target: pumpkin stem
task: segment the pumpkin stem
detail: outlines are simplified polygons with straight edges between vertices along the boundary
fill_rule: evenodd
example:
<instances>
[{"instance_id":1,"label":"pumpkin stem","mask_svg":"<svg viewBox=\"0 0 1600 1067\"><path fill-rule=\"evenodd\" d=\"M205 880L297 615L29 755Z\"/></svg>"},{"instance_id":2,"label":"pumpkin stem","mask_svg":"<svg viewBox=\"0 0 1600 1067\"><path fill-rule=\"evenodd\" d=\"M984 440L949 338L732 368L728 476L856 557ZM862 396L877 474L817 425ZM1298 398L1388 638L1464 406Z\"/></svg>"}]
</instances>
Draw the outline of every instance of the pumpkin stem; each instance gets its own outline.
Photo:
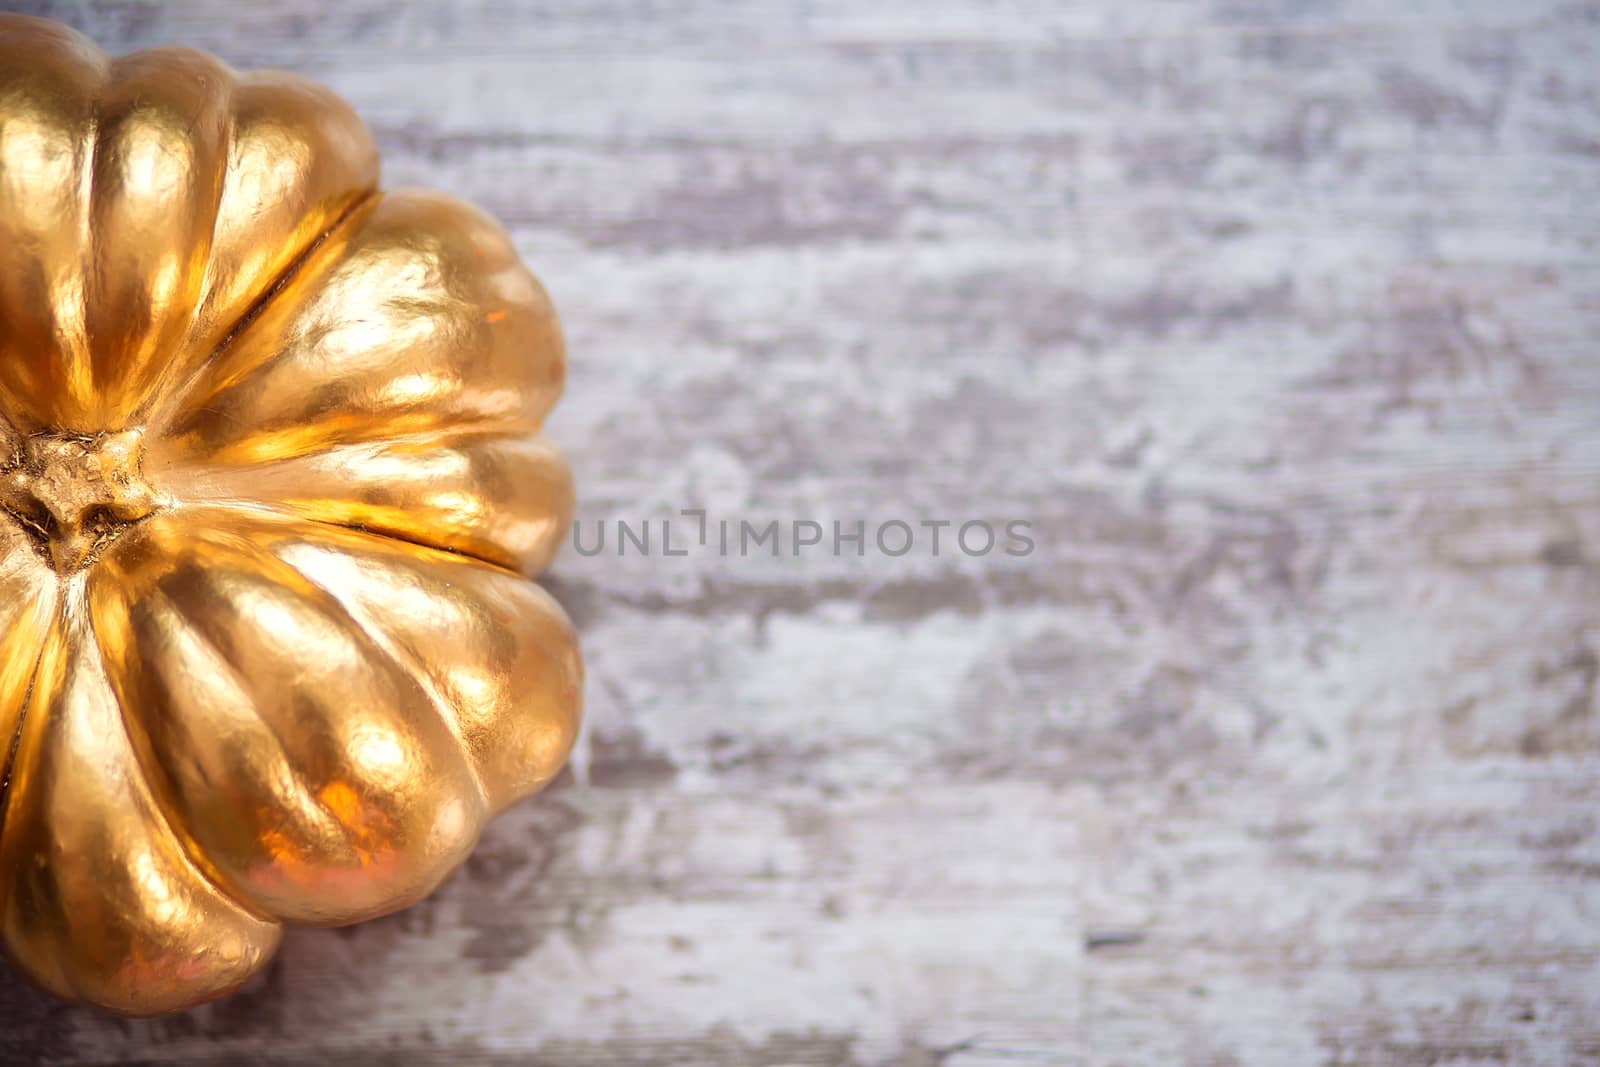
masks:
<instances>
[{"instance_id":1,"label":"pumpkin stem","mask_svg":"<svg viewBox=\"0 0 1600 1067\"><path fill-rule=\"evenodd\" d=\"M0 468L0 507L11 514L33 537L37 546L59 573L67 574L79 569L127 527L160 509L161 501L145 480L141 468L142 430L132 429L94 434L48 431L26 436Z\"/></svg>"}]
</instances>

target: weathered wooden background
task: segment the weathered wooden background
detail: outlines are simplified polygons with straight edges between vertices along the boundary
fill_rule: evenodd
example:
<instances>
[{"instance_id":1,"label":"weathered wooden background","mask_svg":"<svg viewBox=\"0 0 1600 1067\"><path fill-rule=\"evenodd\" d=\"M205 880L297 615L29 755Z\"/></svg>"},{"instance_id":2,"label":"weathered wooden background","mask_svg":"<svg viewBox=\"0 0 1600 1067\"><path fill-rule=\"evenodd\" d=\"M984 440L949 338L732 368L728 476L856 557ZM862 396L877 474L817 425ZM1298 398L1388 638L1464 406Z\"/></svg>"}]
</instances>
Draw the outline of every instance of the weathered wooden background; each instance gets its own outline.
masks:
<instances>
[{"instance_id":1,"label":"weathered wooden background","mask_svg":"<svg viewBox=\"0 0 1600 1067\"><path fill-rule=\"evenodd\" d=\"M1032 521L1033 555L782 556L562 557L550 582L582 626L591 673L589 726L569 779L497 823L468 867L422 907L351 931L297 931L268 975L236 998L175 1019L127 1023L51 1003L0 970L0 1063L774 1066L778 1065L1567 1064L1600 1060L1600 5L1539 0L916 0L346 2L98 2L19 5L69 21L116 51L171 42L320 76L352 100L377 132L391 184L427 183L481 202L505 221L563 310L573 354L570 392L551 429L575 460L585 521L660 518L697 505L728 519Z\"/></svg>"}]
</instances>

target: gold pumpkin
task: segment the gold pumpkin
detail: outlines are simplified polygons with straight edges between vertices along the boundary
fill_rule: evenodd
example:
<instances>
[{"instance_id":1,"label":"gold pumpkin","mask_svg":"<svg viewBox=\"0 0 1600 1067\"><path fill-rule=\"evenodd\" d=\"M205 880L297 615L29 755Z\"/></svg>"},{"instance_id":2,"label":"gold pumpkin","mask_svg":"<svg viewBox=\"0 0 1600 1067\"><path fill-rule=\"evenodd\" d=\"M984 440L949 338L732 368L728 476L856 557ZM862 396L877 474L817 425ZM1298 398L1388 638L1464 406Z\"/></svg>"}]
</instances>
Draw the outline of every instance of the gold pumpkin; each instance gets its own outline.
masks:
<instances>
[{"instance_id":1,"label":"gold pumpkin","mask_svg":"<svg viewBox=\"0 0 1600 1067\"><path fill-rule=\"evenodd\" d=\"M571 519L568 467L538 431L564 385L564 346L550 303L499 227L478 211L431 192L378 192L376 151L357 117L328 91L286 73L237 74L207 54L166 48L110 60L78 33L44 20L0 15L0 764L0 932L11 959L53 993L133 1015L177 1010L233 990L273 954L284 923L339 925L390 912L425 895L468 854L485 819L552 778L575 741L582 673L573 631L558 605L528 579L548 563Z\"/></svg>"}]
</instances>

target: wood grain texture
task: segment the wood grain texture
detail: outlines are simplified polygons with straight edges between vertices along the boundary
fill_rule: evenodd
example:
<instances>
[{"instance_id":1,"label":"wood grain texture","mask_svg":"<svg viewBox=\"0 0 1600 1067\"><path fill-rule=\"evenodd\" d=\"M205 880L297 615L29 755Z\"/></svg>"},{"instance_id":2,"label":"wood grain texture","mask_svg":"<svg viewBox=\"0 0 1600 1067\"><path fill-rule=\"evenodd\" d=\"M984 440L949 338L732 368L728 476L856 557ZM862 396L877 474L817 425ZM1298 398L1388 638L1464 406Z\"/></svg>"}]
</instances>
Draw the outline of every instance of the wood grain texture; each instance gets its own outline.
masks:
<instances>
[{"instance_id":1,"label":"wood grain texture","mask_svg":"<svg viewBox=\"0 0 1600 1067\"><path fill-rule=\"evenodd\" d=\"M590 669L588 728L570 776L496 823L468 867L421 907L350 931L296 931L266 979L236 998L175 1019L129 1024L52 1004L0 971L0 1061L9 1063L790 1065L1600 1064L1600 6L1539 0L1283 0L768 2L183 3L100 0L28 6L80 26L114 51L178 42L323 78L353 102L378 135L390 184L428 184L480 202L505 221L561 308L573 356L569 393L550 429L575 461L583 522L669 518L692 506L735 521L1031 520L1035 553L689 556L562 555L550 584L581 623Z\"/></svg>"}]
</instances>

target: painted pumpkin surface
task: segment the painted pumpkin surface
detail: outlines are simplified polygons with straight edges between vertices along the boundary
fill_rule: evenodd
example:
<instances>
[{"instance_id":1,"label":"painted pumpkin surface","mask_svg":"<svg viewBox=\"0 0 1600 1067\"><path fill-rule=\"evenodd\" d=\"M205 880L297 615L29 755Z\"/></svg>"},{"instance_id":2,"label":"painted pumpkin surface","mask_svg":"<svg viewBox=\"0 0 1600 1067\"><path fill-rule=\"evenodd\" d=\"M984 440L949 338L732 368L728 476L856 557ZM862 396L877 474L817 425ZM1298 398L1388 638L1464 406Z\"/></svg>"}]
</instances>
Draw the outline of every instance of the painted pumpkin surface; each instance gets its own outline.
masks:
<instances>
[{"instance_id":1,"label":"painted pumpkin surface","mask_svg":"<svg viewBox=\"0 0 1600 1067\"><path fill-rule=\"evenodd\" d=\"M480 212L436 193L380 190L373 142L350 108L322 88L284 73L239 74L201 52L168 48L109 59L78 33L43 20L0 15L0 762L0 935L14 963L53 993L129 1014L176 1010L231 991L272 956L285 922L335 926L390 912L426 894L469 853L486 818L546 783L562 765L578 729L582 669L572 628L557 604L530 580L550 559L570 522L573 490L565 461L539 432L565 381L563 340L548 298L497 225Z\"/></svg>"}]
</instances>

